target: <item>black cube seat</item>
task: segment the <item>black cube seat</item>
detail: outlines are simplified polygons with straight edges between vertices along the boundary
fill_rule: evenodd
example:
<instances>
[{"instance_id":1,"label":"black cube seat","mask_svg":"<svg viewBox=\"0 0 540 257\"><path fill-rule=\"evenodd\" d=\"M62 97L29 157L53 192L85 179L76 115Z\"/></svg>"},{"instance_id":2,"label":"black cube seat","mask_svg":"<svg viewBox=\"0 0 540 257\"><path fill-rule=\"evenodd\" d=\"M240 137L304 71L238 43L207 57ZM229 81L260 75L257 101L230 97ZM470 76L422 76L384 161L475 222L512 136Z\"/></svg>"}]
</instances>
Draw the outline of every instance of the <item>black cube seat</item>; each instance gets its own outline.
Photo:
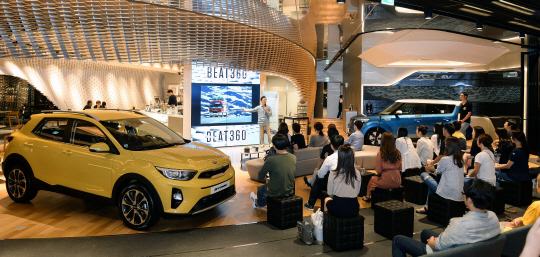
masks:
<instances>
[{"instance_id":1,"label":"black cube seat","mask_svg":"<svg viewBox=\"0 0 540 257\"><path fill-rule=\"evenodd\" d=\"M394 236L401 235L412 237L413 236L414 222L414 208L409 204L394 200L390 200L374 204L374 228L375 232L389 239L393 239Z\"/></svg>"},{"instance_id":2,"label":"black cube seat","mask_svg":"<svg viewBox=\"0 0 540 257\"><path fill-rule=\"evenodd\" d=\"M296 227L298 221L302 221L303 217L303 201L301 197L295 195L291 195L293 196L278 198L268 197L267 202L267 219L268 223L277 227L281 229L286 229Z\"/></svg>"},{"instance_id":3,"label":"black cube seat","mask_svg":"<svg viewBox=\"0 0 540 257\"><path fill-rule=\"evenodd\" d=\"M497 187L495 192L492 206L488 209L498 214L500 214L504 213L505 209L505 194L506 190L505 189L501 187Z\"/></svg>"},{"instance_id":4,"label":"black cube seat","mask_svg":"<svg viewBox=\"0 0 540 257\"><path fill-rule=\"evenodd\" d=\"M416 176L421 174L422 173L422 169L420 168L408 168L410 169L406 169L405 172L402 172L402 180L407 177Z\"/></svg>"},{"instance_id":5,"label":"black cube seat","mask_svg":"<svg viewBox=\"0 0 540 257\"><path fill-rule=\"evenodd\" d=\"M405 201L413 203L420 205L424 205L426 203L428 192L428 187L426 183L421 179L421 176L410 176L412 177L407 177L401 182L404 187L404 197Z\"/></svg>"},{"instance_id":6,"label":"black cube seat","mask_svg":"<svg viewBox=\"0 0 540 257\"><path fill-rule=\"evenodd\" d=\"M532 204L532 181L522 182L515 182L511 181L501 180L499 186L506 189L505 199L505 203L516 206L524 206Z\"/></svg>"},{"instance_id":7,"label":"black cube seat","mask_svg":"<svg viewBox=\"0 0 540 257\"><path fill-rule=\"evenodd\" d=\"M342 251L363 248L364 238L364 222L365 218L363 216L359 215L355 217L341 218L336 217L325 211L323 221L323 237L324 243L331 247L335 251Z\"/></svg>"},{"instance_id":8,"label":"black cube seat","mask_svg":"<svg viewBox=\"0 0 540 257\"><path fill-rule=\"evenodd\" d=\"M462 217L465 213L466 207L463 201L455 201L448 199L443 198L435 193L429 195L428 204L428 220L438 223L444 226L448 225L451 218L458 217Z\"/></svg>"},{"instance_id":9,"label":"black cube seat","mask_svg":"<svg viewBox=\"0 0 540 257\"><path fill-rule=\"evenodd\" d=\"M382 202L392 200L397 200L402 202L403 200L403 196L404 188L405 187L401 186L398 188L387 189L379 188L375 188L372 193L371 196L371 205L373 209L374 204L378 202Z\"/></svg>"}]
</instances>

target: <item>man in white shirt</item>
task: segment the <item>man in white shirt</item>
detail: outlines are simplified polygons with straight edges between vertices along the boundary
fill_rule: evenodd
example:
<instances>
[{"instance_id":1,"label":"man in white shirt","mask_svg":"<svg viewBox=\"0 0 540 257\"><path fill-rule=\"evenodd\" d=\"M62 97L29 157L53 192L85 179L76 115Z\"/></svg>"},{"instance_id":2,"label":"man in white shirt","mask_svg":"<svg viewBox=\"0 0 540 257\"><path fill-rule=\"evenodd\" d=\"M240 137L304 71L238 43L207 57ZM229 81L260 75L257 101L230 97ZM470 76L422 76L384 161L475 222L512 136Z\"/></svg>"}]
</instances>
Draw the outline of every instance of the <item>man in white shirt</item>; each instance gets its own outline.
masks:
<instances>
[{"instance_id":1,"label":"man in white shirt","mask_svg":"<svg viewBox=\"0 0 540 257\"><path fill-rule=\"evenodd\" d=\"M361 151L363 147L364 141L364 134L360 131L363 126L363 122L360 120L356 120L354 123L355 128L355 132L350 135L344 142L344 144L349 144L356 151Z\"/></svg>"},{"instance_id":2,"label":"man in white shirt","mask_svg":"<svg viewBox=\"0 0 540 257\"><path fill-rule=\"evenodd\" d=\"M332 150L335 152L326 158L318 171L316 169L317 176L311 188L310 195L308 202L304 204L304 208L313 211L314 206L319 196L320 192L327 189L328 180L328 176L331 171L336 169L338 160L338 153L337 149L344 144L344 140L342 136L337 135L330 138Z\"/></svg>"}]
</instances>

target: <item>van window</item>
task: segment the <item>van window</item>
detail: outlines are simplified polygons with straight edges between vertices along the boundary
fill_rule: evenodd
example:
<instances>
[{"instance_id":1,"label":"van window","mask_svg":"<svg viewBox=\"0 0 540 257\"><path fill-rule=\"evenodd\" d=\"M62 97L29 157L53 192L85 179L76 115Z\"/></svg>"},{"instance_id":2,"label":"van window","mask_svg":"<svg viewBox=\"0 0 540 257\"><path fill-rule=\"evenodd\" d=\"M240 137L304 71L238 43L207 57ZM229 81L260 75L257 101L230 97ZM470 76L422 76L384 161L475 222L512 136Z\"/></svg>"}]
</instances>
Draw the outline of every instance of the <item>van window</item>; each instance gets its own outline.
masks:
<instances>
[{"instance_id":1,"label":"van window","mask_svg":"<svg viewBox=\"0 0 540 257\"><path fill-rule=\"evenodd\" d=\"M68 121L68 119L44 119L41 126L38 129L34 130L34 134L42 138L51 140L56 141L62 141L64 136L64 132L65 132Z\"/></svg>"},{"instance_id":2,"label":"van window","mask_svg":"<svg viewBox=\"0 0 540 257\"><path fill-rule=\"evenodd\" d=\"M97 126L90 122L81 120L75 120L73 123L73 128L70 139L70 143L76 145L85 147L89 147L94 144L99 143L107 143L107 137Z\"/></svg>"},{"instance_id":3,"label":"van window","mask_svg":"<svg viewBox=\"0 0 540 257\"><path fill-rule=\"evenodd\" d=\"M426 104L418 103L405 103L400 109L402 112L402 114L423 114L423 109L425 105Z\"/></svg>"}]
</instances>

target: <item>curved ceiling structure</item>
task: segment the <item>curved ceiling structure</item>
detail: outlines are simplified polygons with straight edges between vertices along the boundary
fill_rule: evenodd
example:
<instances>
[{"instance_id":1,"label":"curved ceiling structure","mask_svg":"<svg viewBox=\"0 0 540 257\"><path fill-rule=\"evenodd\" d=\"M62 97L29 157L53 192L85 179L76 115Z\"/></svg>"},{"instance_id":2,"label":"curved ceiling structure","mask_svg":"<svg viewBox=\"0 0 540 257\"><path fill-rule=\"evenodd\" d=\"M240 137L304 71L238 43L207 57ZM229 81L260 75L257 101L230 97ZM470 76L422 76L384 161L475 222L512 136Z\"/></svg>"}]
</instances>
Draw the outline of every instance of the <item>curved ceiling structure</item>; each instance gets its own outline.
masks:
<instances>
[{"instance_id":1,"label":"curved ceiling structure","mask_svg":"<svg viewBox=\"0 0 540 257\"><path fill-rule=\"evenodd\" d=\"M23 1L3 1L0 5L0 36L0 57L79 60L116 61L123 63L159 63L173 65L213 65L259 72L285 77L298 87L302 98L307 100L314 99L316 77L313 41L302 43L305 36L314 37L314 27L302 26L302 22L289 19L257 0L128 1L118 0L27 0ZM308 101L312 111L314 101Z\"/></svg>"}]
</instances>

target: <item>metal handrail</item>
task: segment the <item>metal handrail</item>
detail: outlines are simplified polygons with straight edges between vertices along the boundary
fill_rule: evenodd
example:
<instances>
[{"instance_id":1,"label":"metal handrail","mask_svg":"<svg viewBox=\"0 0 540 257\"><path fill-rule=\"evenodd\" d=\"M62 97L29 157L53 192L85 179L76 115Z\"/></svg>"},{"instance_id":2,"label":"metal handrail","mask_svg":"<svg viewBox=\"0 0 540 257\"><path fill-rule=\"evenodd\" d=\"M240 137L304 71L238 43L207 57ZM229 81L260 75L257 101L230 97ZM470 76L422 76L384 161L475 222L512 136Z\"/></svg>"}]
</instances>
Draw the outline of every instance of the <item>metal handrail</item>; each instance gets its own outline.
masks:
<instances>
[{"instance_id":1,"label":"metal handrail","mask_svg":"<svg viewBox=\"0 0 540 257\"><path fill-rule=\"evenodd\" d=\"M98 121L102 121L99 118L91 114L83 112L77 111L73 111L55 110L42 110L41 113L71 113L84 115L88 117L92 118Z\"/></svg>"}]
</instances>

